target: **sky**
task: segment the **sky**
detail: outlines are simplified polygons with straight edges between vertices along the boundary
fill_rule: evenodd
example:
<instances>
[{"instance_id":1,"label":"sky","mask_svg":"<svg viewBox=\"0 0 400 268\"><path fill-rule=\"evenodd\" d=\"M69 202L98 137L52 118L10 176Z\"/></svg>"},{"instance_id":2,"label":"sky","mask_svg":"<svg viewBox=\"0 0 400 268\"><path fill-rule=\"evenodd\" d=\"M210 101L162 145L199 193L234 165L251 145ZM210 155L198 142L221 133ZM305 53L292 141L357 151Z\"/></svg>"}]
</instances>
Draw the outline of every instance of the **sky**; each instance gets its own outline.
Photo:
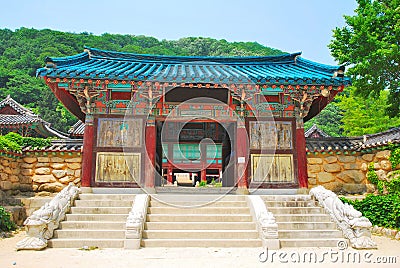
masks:
<instances>
[{"instance_id":1,"label":"sky","mask_svg":"<svg viewBox=\"0 0 400 268\"><path fill-rule=\"evenodd\" d=\"M153 36L159 39L175 40L184 37L208 37L230 41L254 41L267 46L291 53L301 51L304 58L326 64L336 64L327 46L332 38L332 30L337 27L342 27L346 24L342 15L352 15L357 5L355 0L203 0L106 0L14 0L4 1L0 6L0 28L7 28L13 30L23 27L39 29L50 29L78 33L87 32L99 35L106 33L112 33Z\"/></svg>"}]
</instances>

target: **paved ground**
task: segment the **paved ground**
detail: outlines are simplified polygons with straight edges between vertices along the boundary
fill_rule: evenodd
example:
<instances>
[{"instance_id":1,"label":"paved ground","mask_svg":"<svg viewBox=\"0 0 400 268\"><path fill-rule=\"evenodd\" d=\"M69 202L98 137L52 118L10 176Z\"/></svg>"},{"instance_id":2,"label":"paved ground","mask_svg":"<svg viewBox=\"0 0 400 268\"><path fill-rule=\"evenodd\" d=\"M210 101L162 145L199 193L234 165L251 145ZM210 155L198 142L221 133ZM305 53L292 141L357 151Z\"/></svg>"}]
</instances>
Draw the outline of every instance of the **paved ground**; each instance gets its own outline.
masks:
<instances>
[{"instance_id":1,"label":"paved ground","mask_svg":"<svg viewBox=\"0 0 400 268\"><path fill-rule=\"evenodd\" d=\"M334 248L304 248L296 249L290 248L269 252L261 256L267 261L263 263L259 261L259 255L263 252L263 248L147 248L138 250L108 249L102 249L90 251L83 251L76 249L48 249L41 251L15 251L15 244L25 236L24 231L10 238L0 240L0 268L16 267L33 268L89 267L93 268L138 267L213 267L271 267L273 262L273 267L382 267L400 267L400 242L383 237L373 237L374 241L378 243L379 250L364 251L358 251L350 249L342 251ZM393 257L390 264L377 264L377 257L383 257L380 261L389 261L389 257ZM317 263L307 261L311 253L317 257ZM302 258L306 255L306 261L302 260L298 263L298 257ZM350 261L347 261L347 255L351 256ZM353 256L356 256L356 263L353 262ZM361 259L358 264L358 255Z\"/></svg>"}]
</instances>

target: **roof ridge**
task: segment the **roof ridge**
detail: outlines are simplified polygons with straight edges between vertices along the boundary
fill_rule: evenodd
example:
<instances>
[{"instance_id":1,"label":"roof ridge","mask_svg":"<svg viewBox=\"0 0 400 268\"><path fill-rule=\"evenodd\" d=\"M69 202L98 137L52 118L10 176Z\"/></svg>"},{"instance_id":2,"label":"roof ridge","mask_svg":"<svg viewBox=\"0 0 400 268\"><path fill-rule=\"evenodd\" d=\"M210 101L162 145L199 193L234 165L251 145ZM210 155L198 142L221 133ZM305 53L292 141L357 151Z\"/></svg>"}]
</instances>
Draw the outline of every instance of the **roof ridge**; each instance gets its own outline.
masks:
<instances>
[{"instance_id":1,"label":"roof ridge","mask_svg":"<svg viewBox=\"0 0 400 268\"><path fill-rule=\"evenodd\" d=\"M165 60L183 64L184 63L194 61L200 61L209 60L210 62L215 61L219 62L225 60L230 62L228 63L238 63L235 61L244 62L248 60L267 61L282 59L285 61L289 60L293 62L297 56L301 55L301 52L289 53L285 53L278 55L252 56L198 56L176 55L145 54L134 53L130 52L125 52L105 50L84 46L85 50L84 51L88 53L90 57L100 57L116 55L127 57L129 57L125 59L148 60L161 61L165 61Z\"/></svg>"},{"instance_id":2,"label":"roof ridge","mask_svg":"<svg viewBox=\"0 0 400 268\"><path fill-rule=\"evenodd\" d=\"M16 101L9 95L4 99L5 100L0 101L0 108L1 108L7 105L11 106L12 108L22 115L24 115L35 116L40 117L31 110L25 107Z\"/></svg>"}]
</instances>

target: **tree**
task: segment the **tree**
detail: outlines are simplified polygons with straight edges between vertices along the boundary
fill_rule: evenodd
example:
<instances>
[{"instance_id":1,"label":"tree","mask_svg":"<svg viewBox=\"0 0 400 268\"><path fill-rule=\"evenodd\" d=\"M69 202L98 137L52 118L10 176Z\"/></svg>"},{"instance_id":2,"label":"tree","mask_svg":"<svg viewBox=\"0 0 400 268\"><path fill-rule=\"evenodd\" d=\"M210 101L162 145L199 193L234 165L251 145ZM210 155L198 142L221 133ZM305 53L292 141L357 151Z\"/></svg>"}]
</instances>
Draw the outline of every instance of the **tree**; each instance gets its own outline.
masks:
<instances>
[{"instance_id":1,"label":"tree","mask_svg":"<svg viewBox=\"0 0 400 268\"><path fill-rule=\"evenodd\" d=\"M391 127L400 125L400 118L399 116L391 118L385 113L387 106L387 100L389 93L388 91L381 91L379 96L376 98L365 98L354 94L352 89L350 86L339 98L338 107L345 111L342 120L344 134L350 136L357 136L367 134L371 134L387 130Z\"/></svg>"},{"instance_id":2,"label":"tree","mask_svg":"<svg viewBox=\"0 0 400 268\"><path fill-rule=\"evenodd\" d=\"M358 5L355 16L344 16L347 25L342 28L337 28L334 30L333 39L329 45L332 54L340 64L349 65L348 73L351 75L356 92L355 93L363 97L372 96L379 99L380 92L387 89L390 93L387 100L388 104L386 110L391 117L395 117L400 111L400 4L400 0L357 0Z\"/></svg>"},{"instance_id":3,"label":"tree","mask_svg":"<svg viewBox=\"0 0 400 268\"><path fill-rule=\"evenodd\" d=\"M337 137L342 136L343 132L343 124L341 121L343 117L343 112L338 105L338 101L335 101L328 104L319 114L308 121L304 125L305 129L310 129L314 123L323 131L327 134L333 137Z\"/></svg>"}]
</instances>

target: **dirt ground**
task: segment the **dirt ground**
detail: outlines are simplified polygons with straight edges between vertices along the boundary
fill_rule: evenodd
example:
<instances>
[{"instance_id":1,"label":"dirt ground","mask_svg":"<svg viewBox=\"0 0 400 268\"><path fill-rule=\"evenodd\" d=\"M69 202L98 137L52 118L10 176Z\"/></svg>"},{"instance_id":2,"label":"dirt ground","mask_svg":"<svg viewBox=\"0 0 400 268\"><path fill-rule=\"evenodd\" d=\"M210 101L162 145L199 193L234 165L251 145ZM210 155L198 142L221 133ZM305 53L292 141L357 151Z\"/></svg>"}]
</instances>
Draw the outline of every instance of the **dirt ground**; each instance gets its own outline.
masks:
<instances>
[{"instance_id":1,"label":"dirt ground","mask_svg":"<svg viewBox=\"0 0 400 268\"><path fill-rule=\"evenodd\" d=\"M15 251L15 244L25 236L25 232L20 232L10 238L0 239L0 268L18 267L31 268L92 267L90 268L140 267L236 267L282 267L391 267L400 267L400 241L393 240L383 237L374 236L373 240L378 244L378 250L355 250L351 249L341 250L334 248L288 248L266 252L261 248L145 248L137 250L111 249L101 249L89 251L84 251L76 249L47 249L40 251ZM316 257L310 261L311 252ZM385 264L381 262L392 262Z\"/></svg>"}]
</instances>

